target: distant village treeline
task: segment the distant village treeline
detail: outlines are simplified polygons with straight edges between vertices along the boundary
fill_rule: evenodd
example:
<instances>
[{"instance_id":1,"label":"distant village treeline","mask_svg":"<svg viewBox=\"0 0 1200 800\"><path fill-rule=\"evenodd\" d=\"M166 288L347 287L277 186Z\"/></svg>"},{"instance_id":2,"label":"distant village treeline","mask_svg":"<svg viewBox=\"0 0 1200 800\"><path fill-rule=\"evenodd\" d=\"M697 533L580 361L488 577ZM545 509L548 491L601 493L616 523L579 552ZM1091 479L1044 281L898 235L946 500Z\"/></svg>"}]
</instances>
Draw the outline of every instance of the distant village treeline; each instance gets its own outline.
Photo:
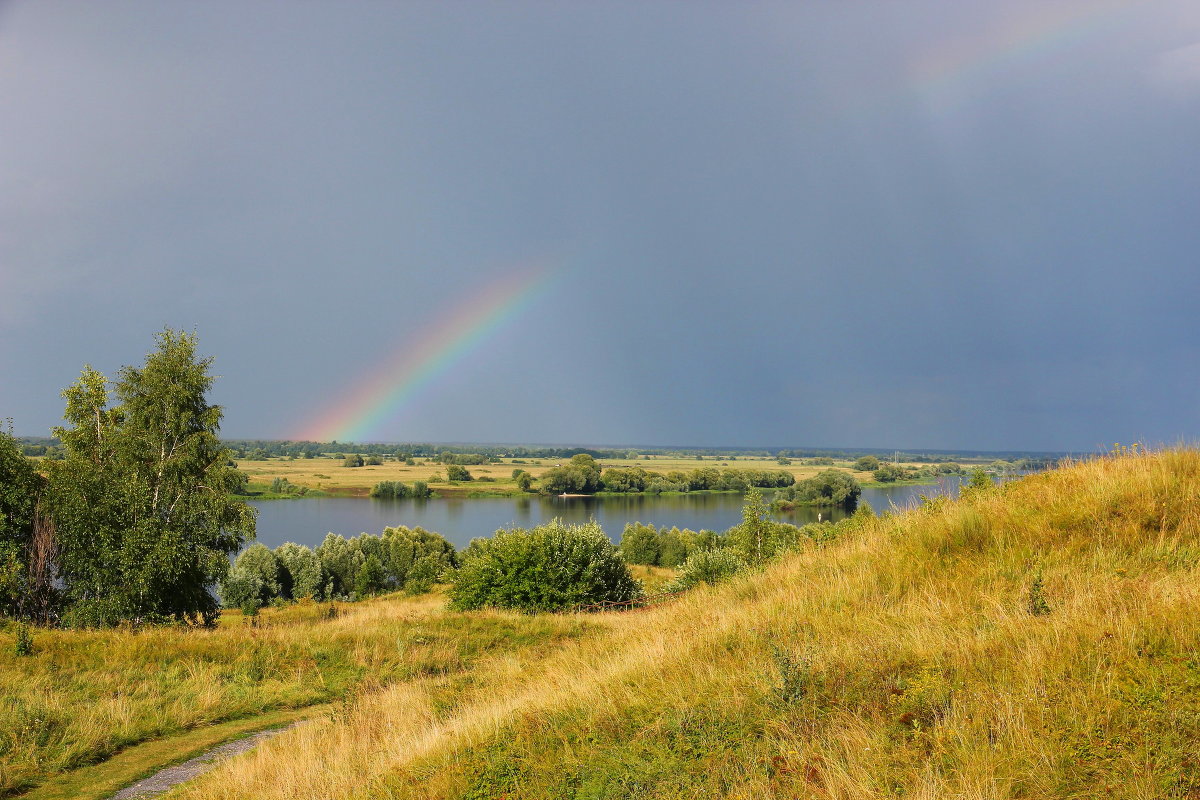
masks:
<instances>
[{"instance_id":1,"label":"distant village treeline","mask_svg":"<svg viewBox=\"0 0 1200 800\"><path fill-rule=\"evenodd\" d=\"M988 462L997 459L1013 462L1017 469L1039 470L1051 468L1069 454L1060 452L986 451L913 451L860 448L831 449L827 448L709 448L663 447L599 448L557 446L414 443L373 443L224 439L222 443L235 458L253 460L272 458L343 458L348 454L372 455L401 460L410 458L437 459L445 463L482 464L506 458L567 459L580 454L608 460L632 460L642 458L678 458L735 460L739 458L770 458L852 460L871 453L886 460L916 463L937 463L951 460ZM52 437L18 437L25 455L54 457L60 452L61 443ZM454 460L447 456L462 456Z\"/></svg>"}]
</instances>

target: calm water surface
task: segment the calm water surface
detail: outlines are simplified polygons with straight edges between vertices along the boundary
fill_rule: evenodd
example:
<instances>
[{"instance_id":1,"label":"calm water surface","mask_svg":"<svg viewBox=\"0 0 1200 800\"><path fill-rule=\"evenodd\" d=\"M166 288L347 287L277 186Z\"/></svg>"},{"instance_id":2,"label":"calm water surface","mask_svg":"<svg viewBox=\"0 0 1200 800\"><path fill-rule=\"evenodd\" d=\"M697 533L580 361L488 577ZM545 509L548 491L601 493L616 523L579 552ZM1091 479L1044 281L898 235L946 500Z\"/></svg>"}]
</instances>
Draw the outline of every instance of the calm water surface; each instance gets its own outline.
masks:
<instances>
[{"instance_id":1,"label":"calm water surface","mask_svg":"<svg viewBox=\"0 0 1200 800\"><path fill-rule=\"evenodd\" d=\"M723 531L740 522L743 497L737 494L685 494L666 496L641 495L594 498L521 497L412 500L378 500L354 498L318 498L251 502L258 510L258 540L272 549L288 540L315 548L329 532L350 536L365 532L379 535L386 526L406 525L438 532L461 549L473 538L490 536L500 528L534 526L557 517L569 522L585 522L594 517L613 540L619 540L626 523L638 521L662 526ZM900 508L919 502L919 495L957 495L961 480L950 476L933 485L864 489L861 497L878 512L894 506ZM816 521L819 513L823 519L841 519L845 512L803 508L778 518L797 525Z\"/></svg>"}]
</instances>

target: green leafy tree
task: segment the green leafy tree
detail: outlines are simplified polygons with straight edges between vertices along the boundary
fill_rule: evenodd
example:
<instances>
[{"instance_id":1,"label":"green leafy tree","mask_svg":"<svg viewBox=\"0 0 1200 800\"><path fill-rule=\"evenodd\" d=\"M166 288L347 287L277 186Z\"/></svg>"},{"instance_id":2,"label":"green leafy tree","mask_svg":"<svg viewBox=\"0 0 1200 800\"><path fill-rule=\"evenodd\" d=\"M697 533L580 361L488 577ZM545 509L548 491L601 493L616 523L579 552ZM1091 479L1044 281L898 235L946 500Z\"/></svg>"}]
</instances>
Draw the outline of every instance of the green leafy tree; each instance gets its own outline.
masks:
<instances>
[{"instance_id":1,"label":"green leafy tree","mask_svg":"<svg viewBox=\"0 0 1200 800\"><path fill-rule=\"evenodd\" d=\"M542 475L541 482L542 492L549 494L589 494L598 491L601 486L601 470L594 457L587 454L577 454L565 465L549 469Z\"/></svg>"},{"instance_id":2,"label":"green leafy tree","mask_svg":"<svg viewBox=\"0 0 1200 800\"><path fill-rule=\"evenodd\" d=\"M234 567L240 572L257 578L259 587L259 599L263 605L270 603L274 599L285 595L283 584L285 580L280 563L274 552L261 543L256 542L238 555Z\"/></svg>"},{"instance_id":3,"label":"green leafy tree","mask_svg":"<svg viewBox=\"0 0 1200 800\"><path fill-rule=\"evenodd\" d=\"M281 584L284 598L299 599L309 597L316 599L323 599L322 595L326 579L320 561L310 548L289 542L276 547L275 554L281 569Z\"/></svg>"},{"instance_id":4,"label":"green leafy tree","mask_svg":"<svg viewBox=\"0 0 1200 800\"><path fill-rule=\"evenodd\" d=\"M38 532L44 530L45 520L39 519L38 506L43 482L36 472L33 463L24 455L18 442L8 433L0 430L0 612L12 616L32 614L42 619L46 609L39 607L37 613L31 606L35 596L51 592L50 553L44 551L45 542L39 542Z\"/></svg>"},{"instance_id":5,"label":"green leafy tree","mask_svg":"<svg viewBox=\"0 0 1200 800\"><path fill-rule=\"evenodd\" d=\"M904 479L906 475L904 469L896 465L890 464L884 464L873 472L873 476L876 481L886 483Z\"/></svg>"},{"instance_id":6,"label":"green leafy tree","mask_svg":"<svg viewBox=\"0 0 1200 800\"><path fill-rule=\"evenodd\" d=\"M59 573L76 622L108 625L123 619L150 621L169 618L212 623L220 610L207 588L229 571L228 556L254 535L254 510L229 496L241 483L217 437L222 410L205 399L213 381L208 371L213 359L196 357L196 336L167 329L157 336L157 349L147 356L143 367L122 367L114 386L118 405L109 407L108 381L98 372L86 366L78 382L64 391L66 426L54 430L66 450L65 460L47 463L51 507L59 548Z\"/></svg>"},{"instance_id":7,"label":"green leafy tree","mask_svg":"<svg viewBox=\"0 0 1200 800\"><path fill-rule=\"evenodd\" d=\"M316 548L315 553L320 561L332 595L347 596L353 593L358 570L363 566L364 558L361 549L340 534L328 533L321 545Z\"/></svg>"},{"instance_id":8,"label":"green leafy tree","mask_svg":"<svg viewBox=\"0 0 1200 800\"><path fill-rule=\"evenodd\" d=\"M458 560L454 547L444 537L418 527L412 529L402 526L385 528L381 537L388 551L384 563L395 585L412 594L428 591L441 576L457 566Z\"/></svg>"},{"instance_id":9,"label":"green leafy tree","mask_svg":"<svg viewBox=\"0 0 1200 800\"><path fill-rule=\"evenodd\" d=\"M516 484L519 490L526 492L531 491L534 480L530 473L522 470L519 475L516 476Z\"/></svg>"},{"instance_id":10,"label":"green leafy tree","mask_svg":"<svg viewBox=\"0 0 1200 800\"><path fill-rule=\"evenodd\" d=\"M880 468L880 461L875 455L867 455L861 457L854 462L853 467L856 471L864 471L873 472Z\"/></svg>"},{"instance_id":11,"label":"green leafy tree","mask_svg":"<svg viewBox=\"0 0 1200 800\"><path fill-rule=\"evenodd\" d=\"M771 553L771 544L769 540L771 529L771 522L766 518L768 510L761 493L756 489L751 489L745 496L741 525L730 530L730 538L739 555L748 563L759 564L766 560Z\"/></svg>"},{"instance_id":12,"label":"green leafy tree","mask_svg":"<svg viewBox=\"0 0 1200 800\"><path fill-rule=\"evenodd\" d=\"M240 608L248 615L254 615L262 605L263 587L261 577L234 566L221 581L219 592L222 605L227 608Z\"/></svg>"},{"instance_id":13,"label":"green leafy tree","mask_svg":"<svg viewBox=\"0 0 1200 800\"><path fill-rule=\"evenodd\" d=\"M638 522L626 524L621 538L620 551L626 562L632 564L655 565L659 563L659 543L657 530L654 525L645 525Z\"/></svg>"},{"instance_id":14,"label":"green leafy tree","mask_svg":"<svg viewBox=\"0 0 1200 800\"><path fill-rule=\"evenodd\" d=\"M378 594L386 588L386 575L381 561L377 555L373 554L366 558L361 569L356 573L354 588L357 595L361 598Z\"/></svg>"},{"instance_id":15,"label":"green leafy tree","mask_svg":"<svg viewBox=\"0 0 1200 800\"><path fill-rule=\"evenodd\" d=\"M473 480L473 476L465 467L454 464L449 464L446 469L447 473L447 480L456 482L460 481L464 482Z\"/></svg>"},{"instance_id":16,"label":"green leafy tree","mask_svg":"<svg viewBox=\"0 0 1200 800\"><path fill-rule=\"evenodd\" d=\"M686 559L688 555L688 549L684 537L677 527L672 529L659 531L659 558L657 562L659 566L674 568L680 566Z\"/></svg>"},{"instance_id":17,"label":"green leafy tree","mask_svg":"<svg viewBox=\"0 0 1200 800\"><path fill-rule=\"evenodd\" d=\"M861 486L853 476L840 470L823 470L815 476L798 482L792 486L779 490L775 495L773 506L781 510L788 510L796 506L817 506L838 507L851 510L856 506L861 492Z\"/></svg>"},{"instance_id":18,"label":"green leafy tree","mask_svg":"<svg viewBox=\"0 0 1200 800\"><path fill-rule=\"evenodd\" d=\"M992 479L983 468L976 468L971 471L971 476L967 486L970 490L977 491L981 491L992 488L994 484Z\"/></svg>"}]
</instances>

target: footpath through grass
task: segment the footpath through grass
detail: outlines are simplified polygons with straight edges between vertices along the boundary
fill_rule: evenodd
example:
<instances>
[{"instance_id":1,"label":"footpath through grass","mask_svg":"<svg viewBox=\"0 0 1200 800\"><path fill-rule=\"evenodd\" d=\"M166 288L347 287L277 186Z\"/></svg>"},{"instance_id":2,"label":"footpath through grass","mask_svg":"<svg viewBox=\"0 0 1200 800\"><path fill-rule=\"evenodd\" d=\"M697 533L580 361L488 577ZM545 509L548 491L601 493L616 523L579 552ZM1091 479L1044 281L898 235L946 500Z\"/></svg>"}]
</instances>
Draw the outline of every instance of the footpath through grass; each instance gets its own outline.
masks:
<instances>
[{"instance_id":1,"label":"footpath through grass","mask_svg":"<svg viewBox=\"0 0 1200 800\"><path fill-rule=\"evenodd\" d=\"M484 660L450 681L415 680L357 696L344 714L292 730L172 794L190 800L311 798L823 798L1147 798L1200 796L1200 453L1175 451L1077 465L869 522L825 549L811 548L721 587L693 591L675 604L606 619L605 630L564 643L554 652Z\"/></svg>"},{"instance_id":2,"label":"footpath through grass","mask_svg":"<svg viewBox=\"0 0 1200 800\"><path fill-rule=\"evenodd\" d=\"M239 614L227 612L215 630L169 628L95 631L35 630L33 655L15 656L13 628L0 633L0 798L40 785L52 777L103 761L137 743L169 738L222 723L334 701L399 682L460 674L485 655L546 647L580 635L587 627L586 620L481 613L457 614L446 612L444 595L392 596L351 604L337 604L337 616L328 617L328 604L303 604L264 610L253 628Z\"/></svg>"}]
</instances>

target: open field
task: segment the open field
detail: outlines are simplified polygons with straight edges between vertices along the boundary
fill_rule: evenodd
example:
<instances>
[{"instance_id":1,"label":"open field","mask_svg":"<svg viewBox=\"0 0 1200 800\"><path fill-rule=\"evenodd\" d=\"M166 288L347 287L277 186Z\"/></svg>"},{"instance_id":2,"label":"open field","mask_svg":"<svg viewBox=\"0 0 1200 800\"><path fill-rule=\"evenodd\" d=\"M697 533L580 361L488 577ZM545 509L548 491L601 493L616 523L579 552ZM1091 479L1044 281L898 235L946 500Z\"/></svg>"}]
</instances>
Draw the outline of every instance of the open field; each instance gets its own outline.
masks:
<instances>
[{"instance_id":1,"label":"open field","mask_svg":"<svg viewBox=\"0 0 1200 800\"><path fill-rule=\"evenodd\" d=\"M393 460L376 466L345 467L341 458L316 458L312 459L274 459L263 461L240 460L235 463L249 477L254 487L261 489L275 478L284 478L294 484L338 495L367 496L374 485L383 481L399 481L409 484L415 481L425 481L441 495L486 494L520 494L512 476L513 469L523 469L537 479L547 470L566 461L551 459L504 460L500 463L466 466L475 481L453 484L445 480L445 465L419 459L413 467ZM688 472L697 468L783 470L793 474L799 481L831 467L827 465L807 465L798 460L783 467L773 458L704 459L651 456L637 459L604 459L599 462L603 468L637 466L650 472L667 473L673 471ZM833 467L851 473L863 484L873 481L872 473L852 471L850 462L839 462ZM905 466L922 467L915 462L900 462ZM479 481L482 477L493 481Z\"/></svg>"},{"instance_id":2,"label":"open field","mask_svg":"<svg viewBox=\"0 0 1200 800\"><path fill-rule=\"evenodd\" d=\"M695 590L671 605L606 619L606 625L532 657L517 655L480 664L449 700L444 686L412 681L360 694L344 714L291 731L174 793L189 800L336 798L673 798L707 796L738 798L996 798L1195 797L1200 787L1200 453L1180 451L1097 460L895 515L870 519L827 548L812 547L719 587Z\"/></svg>"}]
</instances>

